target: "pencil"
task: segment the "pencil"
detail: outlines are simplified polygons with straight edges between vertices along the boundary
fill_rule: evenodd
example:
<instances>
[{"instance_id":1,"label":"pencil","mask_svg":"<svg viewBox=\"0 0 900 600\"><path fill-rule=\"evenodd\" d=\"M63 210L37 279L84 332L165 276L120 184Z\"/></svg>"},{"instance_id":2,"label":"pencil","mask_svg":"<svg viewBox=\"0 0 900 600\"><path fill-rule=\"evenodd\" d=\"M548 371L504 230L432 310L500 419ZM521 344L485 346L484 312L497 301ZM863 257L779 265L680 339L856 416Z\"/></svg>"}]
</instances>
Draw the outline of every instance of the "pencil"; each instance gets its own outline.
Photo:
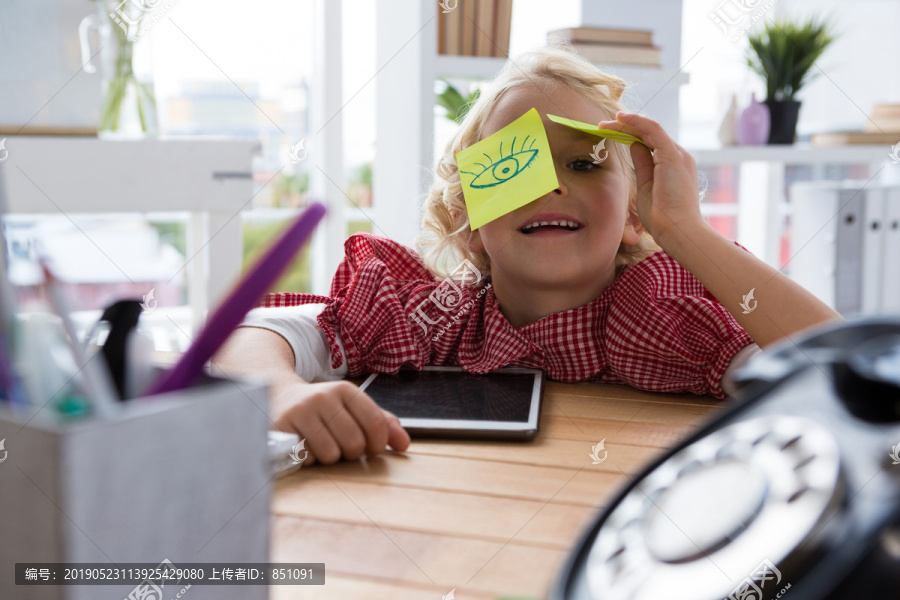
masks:
<instances>
[{"instance_id":1,"label":"pencil","mask_svg":"<svg viewBox=\"0 0 900 600\"><path fill-rule=\"evenodd\" d=\"M309 240L316 226L326 212L325 206L314 201L265 253L257 261L232 292L212 314L196 339L173 368L164 374L151 388L148 396L182 389L189 386L202 372L205 364L217 351L256 303L262 291L268 289L289 264L298 250Z\"/></svg>"},{"instance_id":2,"label":"pencil","mask_svg":"<svg viewBox=\"0 0 900 600\"><path fill-rule=\"evenodd\" d=\"M49 268L45 259L41 258L39 262L44 274L49 299L54 311L62 320L69 348L77 365L83 375L84 391L99 416L104 417L109 417L116 406L116 397L113 386L108 373L103 370L104 364L95 362L96 356L88 359L79 339L70 315L69 305L57 279Z\"/></svg>"}]
</instances>

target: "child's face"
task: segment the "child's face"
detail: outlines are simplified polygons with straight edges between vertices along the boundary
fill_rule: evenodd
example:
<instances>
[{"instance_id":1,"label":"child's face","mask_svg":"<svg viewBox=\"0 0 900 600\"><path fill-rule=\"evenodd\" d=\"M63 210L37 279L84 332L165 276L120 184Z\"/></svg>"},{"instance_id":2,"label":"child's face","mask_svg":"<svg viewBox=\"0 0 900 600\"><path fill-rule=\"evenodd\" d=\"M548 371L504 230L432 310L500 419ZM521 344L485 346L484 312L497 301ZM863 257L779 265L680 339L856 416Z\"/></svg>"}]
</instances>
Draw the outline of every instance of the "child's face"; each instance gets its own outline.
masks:
<instances>
[{"instance_id":1,"label":"child's face","mask_svg":"<svg viewBox=\"0 0 900 600\"><path fill-rule=\"evenodd\" d=\"M601 164L594 164L591 153L600 139L549 120L548 113L594 124L611 117L569 88L560 86L546 94L534 86L523 86L505 92L485 124L482 139L501 129L533 107L542 116L559 182L558 189L477 229L470 238L470 248L477 253L484 249L489 256L495 288L521 293L541 289L588 288L598 285L598 293L614 278L616 252L621 241L631 245L638 243L642 228L635 214L629 219L628 203L629 189L622 165L611 148L615 142L606 141L607 157ZM537 227L529 230L525 227L534 222L562 220L576 223L575 230L561 227ZM598 156L603 157L605 152L599 149Z\"/></svg>"}]
</instances>

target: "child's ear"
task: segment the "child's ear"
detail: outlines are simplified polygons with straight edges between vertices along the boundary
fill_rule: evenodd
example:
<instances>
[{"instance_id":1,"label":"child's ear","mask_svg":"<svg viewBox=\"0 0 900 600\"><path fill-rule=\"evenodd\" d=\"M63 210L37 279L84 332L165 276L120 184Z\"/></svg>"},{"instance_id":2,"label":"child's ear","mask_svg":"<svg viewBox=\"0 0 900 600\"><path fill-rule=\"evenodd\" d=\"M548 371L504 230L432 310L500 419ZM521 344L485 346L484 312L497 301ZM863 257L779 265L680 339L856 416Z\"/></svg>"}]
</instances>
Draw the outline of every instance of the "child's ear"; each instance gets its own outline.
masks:
<instances>
[{"instance_id":1,"label":"child's ear","mask_svg":"<svg viewBox=\"0 0 900 600\"><path fill-rule=\"evenodd\" d=\"M484 251L485 248L480 235L480 230L475 230L470 233L468 241L468 249L474 254L478 254Z\"/></svg>"},{"instance_id":2,"label":"child's ear","mask_svg":"<svg viewBox=\"0 0 900 600\"><path fill-rule=\"evenodd\" d=\"M644 229L643 225L636 211L630 210L627 218L626 219L622 239L622 243L626 245L635 245L639 243Z\"/></svg>"}]
</instances>

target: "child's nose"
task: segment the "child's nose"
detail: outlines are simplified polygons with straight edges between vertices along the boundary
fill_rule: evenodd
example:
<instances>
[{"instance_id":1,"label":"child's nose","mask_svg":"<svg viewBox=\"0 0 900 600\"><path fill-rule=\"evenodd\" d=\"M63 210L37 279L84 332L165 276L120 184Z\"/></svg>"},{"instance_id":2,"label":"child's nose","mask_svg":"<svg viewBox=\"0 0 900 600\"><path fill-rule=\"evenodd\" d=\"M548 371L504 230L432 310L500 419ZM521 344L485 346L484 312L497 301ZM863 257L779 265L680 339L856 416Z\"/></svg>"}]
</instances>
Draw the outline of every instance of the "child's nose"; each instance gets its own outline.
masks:
<instances>
[{"instance_id":1,"label":"child's nose","mask_svg":"<svg viewBox=\"0 0 900 600\"><path fill-rule=\"evenodd\" d=\"M552 193L556 195L567 196L569 192L567 185L568 183L567 176L571 176L571 174L565 170L557 169L557 174L558 186Z\"/></svg>"}]
</instances>

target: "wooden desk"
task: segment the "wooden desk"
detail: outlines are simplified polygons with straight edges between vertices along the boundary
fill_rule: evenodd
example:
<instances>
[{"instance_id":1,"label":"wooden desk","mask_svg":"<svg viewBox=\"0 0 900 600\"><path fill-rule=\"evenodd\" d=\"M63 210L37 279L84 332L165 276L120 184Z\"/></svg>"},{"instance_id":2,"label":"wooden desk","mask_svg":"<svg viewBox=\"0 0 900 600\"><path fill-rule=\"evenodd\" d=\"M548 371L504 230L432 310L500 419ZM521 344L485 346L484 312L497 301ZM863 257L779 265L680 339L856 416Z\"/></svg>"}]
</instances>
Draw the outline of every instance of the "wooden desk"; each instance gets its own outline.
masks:
<instances>
[{"instance_id":1,"label":"wooden desk","mask_svg":"<svg viewBox=\"0 0 900 600\"><path fill-rule=\"evenodd\" d=\"M711 397L646 393L624 386L585 383L571 384L547 383L540 434L532 443L414 441L407 453L304 469L279 481L275 486L272 528L272 562L325 562L327 583L323 586L271 586L271 600L306 599L398 600L438 600L455 588L456 600L485 600L514 595L542 597L586 519L594 517L614 492L651 459L693 431L703 420L718 411L719 402ZM608 459L595 465L590 457L591 447L604 438Z\"/></svg>"}]
</instances>

